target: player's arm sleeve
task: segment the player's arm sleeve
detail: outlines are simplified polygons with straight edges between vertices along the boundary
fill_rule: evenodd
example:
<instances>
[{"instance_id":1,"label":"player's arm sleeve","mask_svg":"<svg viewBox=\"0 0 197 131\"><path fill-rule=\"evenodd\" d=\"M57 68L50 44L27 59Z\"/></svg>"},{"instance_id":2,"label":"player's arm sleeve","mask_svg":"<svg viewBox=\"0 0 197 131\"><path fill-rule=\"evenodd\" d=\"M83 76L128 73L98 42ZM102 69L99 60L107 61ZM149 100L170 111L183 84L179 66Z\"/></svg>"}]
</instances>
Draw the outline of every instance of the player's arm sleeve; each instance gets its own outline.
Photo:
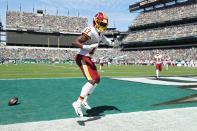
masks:
<instances>
[{"instance_id":1,"label":"player's arm sleeve","mask_svg":"<svg viewBox=\"0 0 197 131\"><path fill-rule=\"evenodd\" d=\"M90 27L86 27L82 32L82 36L83 34L87 39L91 39L92 34L91 29Z\"/></svg>"},{"instance_id":2,"label":"player's arm sleeve","mask_svg":"<svg viewBox=\"0 0 197 131\"><path fill-rule=\"evenodd\" d=\"M106 45L113 46L114 45L114 41L113 43L110 39L103 35L101 42L102 45Z\"/></svg>"}]
</instances>

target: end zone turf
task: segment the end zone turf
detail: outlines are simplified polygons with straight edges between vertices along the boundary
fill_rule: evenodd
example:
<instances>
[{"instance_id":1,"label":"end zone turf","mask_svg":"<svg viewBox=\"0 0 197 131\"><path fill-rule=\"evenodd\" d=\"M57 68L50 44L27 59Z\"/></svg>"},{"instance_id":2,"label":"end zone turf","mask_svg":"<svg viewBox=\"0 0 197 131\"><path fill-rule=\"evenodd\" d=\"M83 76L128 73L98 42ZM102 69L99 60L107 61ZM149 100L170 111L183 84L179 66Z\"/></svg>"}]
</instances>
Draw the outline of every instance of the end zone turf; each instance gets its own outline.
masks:
<instances>
[{"instance_id":1,"label":"end zone turf","mask_svg":"<svg viewBox=\"0 0 197 131\"><path fill-rule=\"evenodd\" d=\"M71 78L69 79L33 79L11 80L0 80L1 85L0 92L4 92L0 96L0 124L8 124L28 122L37 121L43 121L61 119L72 118L77 117L72 107L72 102L77 99L82 87L86 80L82 78ZM155 85L151 84L140 83L125 81L115 80L107 78L102 78L100 85L96 89L94 93L89 97L89 104L93 107L94 111L90 113L83 110L85 116L101 116L109 114L115 114L133 112L155 110L177 108L190 107L197 106L196 102L172 104L168 104L155 106L154 105L178 99L196 94L196 91L190 90L185 90L178 88L178 86ZM10 107L6 105L8 101L12 96L18 96L20 105Z\"/></svg>"}]
</instances>

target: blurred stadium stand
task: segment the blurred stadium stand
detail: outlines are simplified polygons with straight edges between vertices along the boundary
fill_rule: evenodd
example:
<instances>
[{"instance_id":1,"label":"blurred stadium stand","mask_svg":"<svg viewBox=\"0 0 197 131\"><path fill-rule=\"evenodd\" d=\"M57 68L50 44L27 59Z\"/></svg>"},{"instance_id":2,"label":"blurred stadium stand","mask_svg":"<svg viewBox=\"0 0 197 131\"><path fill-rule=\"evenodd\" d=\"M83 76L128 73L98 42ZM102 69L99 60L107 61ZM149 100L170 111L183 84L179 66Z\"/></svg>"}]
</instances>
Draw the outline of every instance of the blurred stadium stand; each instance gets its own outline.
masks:
<instances>
[{"instance_id":1,"label":"blurred stadium stand","mask_svg":"<svg viewBox=\"0 0 197 131\"><path fill-rule=\"evenodd\" d=\"M88 26L88 20L87 18L79 17L61 16L57 15L53 15L43 14L43 10L38 10L37 13L20 12L16 11L11 11L7 10L6 13L6 45L9 46L18 46L39 47L60 47L73 48L72 44L71 44L74 39L79 36L84 28ZM120 32L115 29L117 28L108 28L105 35L111 39L113 40L117 40L117 37L119 33ZM108 46L102 45L99 47L106 48L110 46Z\"/></svg>"},{"instance_id":2,"label":"blurred stadium stand","mask_svg":"<svg viewBox=\"0 0 197 131\"><path fill-rule=\"evenodd\" d=\"M43 14L43 10L38 10L37 13L20 12L16 11L9 11L9 9L6 13L6 45L9 46L17 46L42 47L46 47L50 46L51 47L72 47L71 43L76 37L80 35L81 31L87 26L88 26L88 20L87 18L79 17L61 16L57 15L53 15Z\"/></svg>"},{"instance_id":3,"label":"blurred stadium stand","mask_svg":"<svg viewBox=\"0 0 197 131\"><path fill-rule=\"evenodd\" d=\"M38 10L38 12L36 13L21 12L13 11L7 11L6 14L6 29L8 30L12 30L21 29L25 31L28 30L32 30L36 31L40 30L47 31L57 31L63 33L70 32L74 32L78 33L88 25L88 20L87 18L77 17L61 16L57 15L53 15L43 14L42 10Z\"/></svg>"},{"instance_id":4,"label":"blurred stadium stand","mask_svg":"<svg viewBox=\"0 0 197 131\"><path fill-rule=\"evenodd\" d=\"M197 47L197 1L191 0L187 0L183 1L179 0L144 0L140 2L130 5L130 12L137 11L142 11L134 20L129 28L128 34L124 37L121 45L123 50L130 50L147 49L170 48Z\"/></svg>"},{"instance_id":5,"label":"blurred stadium stand","mask_svg":"<svg viewBox=\"0 0 197 131\"><path fill-rule=\"evenodd\" d=\"M0 46L3 44L1 43L2 41L1 35L2 37L1 33L3 29L1 20L0 23Z\"/></svg>"},{"instance_id":6,"label":"blurred stadium stand","mask_svg":"<svg viewBox=\"0 0 197 131\"><path fill-rule=\"evenodd\" d=\"M121 62L128 60L130 64L141 65L153 65L152 59L158 49L164 57L170 56L172 62L176 63L184 60L185 63L190 62L188 67L193 67L191 62L195 61L195 67L197 67L197 48L193 48L197 46L197 2L193 0L185 0L185 2L180 2L180 0L144 0L130 6L130 11L142 11L131 24L128 31L120 32L115 28L108 28L105 35L114 41L118 47L120 43L118 41L122 41L120 46L122 50L118 48L105 48L104 45L102 49L98 48L97 53L94 53L93 60L98 62L101 55L107 58L113 59L113 64L121 64ZM88 26L88 22L87 18L77 17L63 16L43 14L43 11L39 10L37 13L32 13L12 11L6 11L6 25L4 30L1 28L4 33L7 46L0 47L0 58L12 60L16 61L16 63L24 62L25 60L36 63L43 62L48 62L54 58L62 62L74 61L74 59L77 49L72 47L71 43L76 37L80 35L84 27ZM48 48L53 47L55 48Z\"/></svg>"},{"instance_id":7,"label":"blurred stadium stand","mask_svg":"<svg viewBox=\"0 0 197 131\"><path fill-rule=\"evenodd\" d=\"M6 41L5 39L6 35L5 30L3 30L3 25L1 21L0 22L0 46L4 46Z\"/></svg>"}]
</instances>

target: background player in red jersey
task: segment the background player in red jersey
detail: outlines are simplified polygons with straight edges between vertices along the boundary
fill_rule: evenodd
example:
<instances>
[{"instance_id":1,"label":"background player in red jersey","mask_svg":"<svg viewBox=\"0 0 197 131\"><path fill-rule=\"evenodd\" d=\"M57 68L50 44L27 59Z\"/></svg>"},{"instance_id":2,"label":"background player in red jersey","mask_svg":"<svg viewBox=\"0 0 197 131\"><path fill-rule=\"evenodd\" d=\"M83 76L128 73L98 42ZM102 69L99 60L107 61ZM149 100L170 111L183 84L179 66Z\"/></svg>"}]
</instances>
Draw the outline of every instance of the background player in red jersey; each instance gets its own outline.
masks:
<instances>
[{"instance_id":1,"label":"background player in red jersey","mask_svg":"<svg viewBox=\"0 0 197 131\"><path fill-rule=\"evenodd\" d=\"M154 57L155 62L156 66L156 78L160 77L159 76L159 72L162 71L162 66L163 56L159 53L161 52L157 51L155 56Z\"/></svg>"},{"instance_id":2,"label":"background player in red jersey","mask_svg":"<svg viewBox=\"0 0 197 131\"><path fill-rule=\"evenodd\" d=\"M81 108L81 104L84 108L88 109L92 109L91 108L88 104L87 99L88 97L93 91L100 81L100 76L97 71L97 69L94 63L93 61L92 63L91 57L94 53L99 45L100 44L104 43L110 45L114 44L107 38L103 35L103 34L107 28L108 24L108 19L106 14L101 12L98 12L93 19L93 27L86 27L83 31L81 36L80 36L72 42L73 46L80 48L78 52L75 57L75 60L77 64L80 68L83 73L83 74L88 81L82 88L79 98L72 104L74 108L77 115L81 117L83 117L83 114Z\"/></svg>"}]
</instances>

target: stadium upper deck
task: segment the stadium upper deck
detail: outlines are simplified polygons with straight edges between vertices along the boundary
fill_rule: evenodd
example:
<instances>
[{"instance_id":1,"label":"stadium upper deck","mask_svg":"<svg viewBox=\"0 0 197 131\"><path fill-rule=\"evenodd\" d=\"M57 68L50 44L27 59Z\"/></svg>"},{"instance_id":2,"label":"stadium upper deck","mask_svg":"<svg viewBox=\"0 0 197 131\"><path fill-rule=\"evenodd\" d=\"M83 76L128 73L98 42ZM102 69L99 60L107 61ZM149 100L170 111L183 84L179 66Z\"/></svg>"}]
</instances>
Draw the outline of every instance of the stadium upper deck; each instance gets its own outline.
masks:
<instances>
[{"instance_id":1,"label":"stadium upper deck","mask_svg":"<svg viewBox=\"0 0 197 131\"><path fill-rule=\"evenodd\" d=\"M11 46L19 46L40 47L65 47L69 48L73 47L71 43L75 38L79 36L84 28L88 26L88 20L87 18L79 17L63 16L53 15L43 14L42 12L32 13L23 12L11 11L7 11L6 14L6 45ZM112 39L115 39L119 33L119 31L114 28L108 28L105 35Z\"/></svg>"},{"instance_id":2,"label":"stadium upper deck","mask_svg":"<svg viewBox=\"0 0 197 131\"><path fill-rule=\"evenodd\" d=\"M8 11L7 9L6 14L6 45L11 46L19 46L40 47L72 47L71 43L76 37L80 35L81 31L87 26L88 26L88 20L87 18L79 17L63 16L55 15L44 14L38 10L37 13L20 12L16 11Z\"/></svg>"},{"instance_id":3,"label":"stadium upper deck","mask_svg":"<svg viewBox=\"0 0 197 131\"><path fill-rule=\"evenodd\" d=\"M189 4L190 3L183 5L178 5L164 8L150 11L146 12L141 12L135 19L132 23L131 26L136 26L146 24L154 23L164 21L175 20L179 20L184 18L193 17L197 16L197 3Z\"/></svg>"},{"instance_id":4,"label":"stadium upper deck","mask_svg":"<svg viewBox=\"0 0 197 131\"><path fill-rule=\"evenodd\" d=\"M179 5L187 3L193 3L197 1L195 0L141 0L141 1L129 6L129 8L130 12L139 10L148 11L157 9L161 8L165 7L164 8L176 5Z\"/></svg>"},{"instance_id":5,"label":"stadium upper deck","mask_svg":"<svg viewBox=\"0 0 197 131\"><path fill-rule=\"evenodd\" d=\"M51 15L39 13L31 13L23 12L11 11L7 11L6 14L6 30L14 30L18 29L27 30L40 30L49 31L68 32L81 32L88 24L88 18L76 17L65 16Z\"/></svg>"},{"instance_id":6,"label":"stadium upper deck","mask_svg":"<svg viewBox=\"0 0 197 131\"><path fill-rule=\"evenodd\" d=\"M137 49L163 48L188 47L190 47L197 46L197 38L196 40L197 32L196 28L197 22L197 2L193 2L193 3L189 0L188 1L180 4L174 4L164 8L156 8L152 10L148 11L141 12L136 18L131 25L129 32L129 36L128 34L123 40L122 45L124 49L124 50Z\"/></svg>"}]
</instances>

